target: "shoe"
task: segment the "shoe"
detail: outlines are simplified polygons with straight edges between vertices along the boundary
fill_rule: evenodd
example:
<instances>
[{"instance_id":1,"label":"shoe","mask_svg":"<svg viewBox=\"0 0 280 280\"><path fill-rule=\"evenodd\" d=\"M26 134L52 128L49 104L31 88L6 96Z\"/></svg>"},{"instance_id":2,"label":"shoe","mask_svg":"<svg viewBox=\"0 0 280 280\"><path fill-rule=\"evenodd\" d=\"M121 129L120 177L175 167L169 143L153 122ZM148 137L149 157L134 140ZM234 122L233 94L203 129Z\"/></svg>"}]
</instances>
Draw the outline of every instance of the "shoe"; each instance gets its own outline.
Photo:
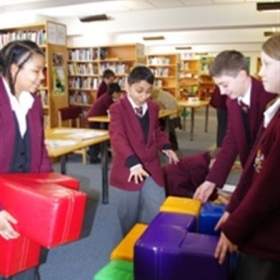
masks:
<instances>
[{"instance_id":1,"label":"shoe","mask_svg":"<svg viewBox=\"0 0 280 280\"><path fill-rule=\"evenodd\" d=\"M101 163L101 159L99 158L93 158L95 159L91 159L88 161L92 164Z\"/></svg>"}]
</instances>

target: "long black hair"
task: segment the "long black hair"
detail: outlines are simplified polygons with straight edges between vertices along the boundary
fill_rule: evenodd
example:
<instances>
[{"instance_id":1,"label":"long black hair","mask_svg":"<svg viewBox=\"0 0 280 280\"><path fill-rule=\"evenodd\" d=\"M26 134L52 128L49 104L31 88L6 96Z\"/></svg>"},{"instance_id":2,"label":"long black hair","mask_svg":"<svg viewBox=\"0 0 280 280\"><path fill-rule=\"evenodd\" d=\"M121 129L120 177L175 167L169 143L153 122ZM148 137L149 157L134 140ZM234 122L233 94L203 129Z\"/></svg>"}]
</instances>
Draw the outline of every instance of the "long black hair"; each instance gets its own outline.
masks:
<instances>
[{"instance_id":1,"label":"long black hair","mask_svg":"<svg viewBox=\"0 0 280 280\"><path fill-rule=\"evenodd\" d=\"M10 87L11 93L15 95L15 85L17 76L20 70L24 65L32 56L34 54L38 54L44 56L44 52L40 48L35 42L28 40L15 40L17 41L12 41L5 45L0 51L0 74L6 78ZM18 65L18 70L14 77L12 78L11 69L12 64Z\"/></svg>"}]
</instances>

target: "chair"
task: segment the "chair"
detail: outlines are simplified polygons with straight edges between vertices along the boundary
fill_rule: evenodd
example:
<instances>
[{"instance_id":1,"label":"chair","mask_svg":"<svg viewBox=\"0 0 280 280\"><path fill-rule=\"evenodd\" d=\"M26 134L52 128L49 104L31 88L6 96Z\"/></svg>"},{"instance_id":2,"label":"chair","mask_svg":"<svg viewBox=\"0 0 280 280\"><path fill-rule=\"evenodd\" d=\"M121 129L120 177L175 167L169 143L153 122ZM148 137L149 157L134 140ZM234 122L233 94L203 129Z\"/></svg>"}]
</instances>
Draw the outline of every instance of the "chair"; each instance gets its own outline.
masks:
<instances>
[{"instance_id":1,"label":"chair","mask_svg":"<svg viewBox=\"0 0 280 280\"><path fill-rule=\"evenodd\" d=\"M73 127L80 128L81 126L81 121L82 111L80 107L72 106L68 107L64 107L59 109L58 112L58 126L61 127ZM83 164L87 164L87 153L86 148L84 148L74 152L74 153L83 155L82 156L82 160Z\"/></svg>"}]
</instances>

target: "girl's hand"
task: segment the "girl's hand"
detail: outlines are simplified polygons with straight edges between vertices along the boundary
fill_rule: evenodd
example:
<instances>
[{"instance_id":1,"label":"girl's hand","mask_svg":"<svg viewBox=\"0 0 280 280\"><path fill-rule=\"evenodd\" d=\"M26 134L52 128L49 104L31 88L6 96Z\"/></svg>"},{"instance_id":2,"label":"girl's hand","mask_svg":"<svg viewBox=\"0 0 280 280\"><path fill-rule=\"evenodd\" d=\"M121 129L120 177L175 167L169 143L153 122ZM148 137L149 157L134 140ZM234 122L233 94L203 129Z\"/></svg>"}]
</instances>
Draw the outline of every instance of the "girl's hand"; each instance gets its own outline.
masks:
<instances>
[{"instance_id":1,"label":"girl's hand","mask_svg":"<svg viewBox=\"0 0 280 280\"><path fill-rule=\"evenodd\" d=\"M7 211L3 210L1 210L0 213L0 234L3 238L7 240L12 239L18 238L19 237L19 233L13 229L12 224L16 224L17 222L15 218L10 215Z\"/></svg>"}]
</instances>

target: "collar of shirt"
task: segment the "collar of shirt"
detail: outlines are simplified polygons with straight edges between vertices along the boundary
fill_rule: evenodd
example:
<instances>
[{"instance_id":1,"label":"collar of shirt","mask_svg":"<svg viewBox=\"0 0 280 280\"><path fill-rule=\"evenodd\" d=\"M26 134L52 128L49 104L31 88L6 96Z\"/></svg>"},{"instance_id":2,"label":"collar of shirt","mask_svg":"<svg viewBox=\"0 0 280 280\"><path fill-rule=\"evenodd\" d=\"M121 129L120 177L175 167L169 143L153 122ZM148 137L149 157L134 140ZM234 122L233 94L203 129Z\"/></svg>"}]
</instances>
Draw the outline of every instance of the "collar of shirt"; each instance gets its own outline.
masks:
<instances>
[{"instance_id":1,"label":"collar of shirt","mask_svg":"<svg viewBox=\"0 0 280 280\"><path fill-rule=\"evenodd\" d=\"M264 128L268 128L267 127L277 112L280 107L280 97L278 97L272 105L269 108L268 107L264 113Z\"/></svg>"},{"instance_id":2,"label":"collar of shirt","mask_svg":"<svg viewBox=\"0 0 280 280\"><path fill-rule=\"evenodd\" d=\"M251 98L251 89L252 85L250 85L244 96L240 97L238 97L238 104L240 104L240 100L241 101L250 108Z\"/></svg>"},{"instance_id":3,"label":"collar of shirt","mask_svg":"<svg viewBox=\"0 0 280 280\"><path fill-rule=\"evenodd\" d=\"M129 95L129 94L128 92L127 96L130 103L133 109L140 107L141 106L136 105L135 103ZM143 110L143 115L145 115L145 114L148 109L148 106L146 101L142 106Z\"/></svg>"},{"instance_id":4,"label":"collar of shirt","mask_svg":"<svg viewBox=\"0 0 280 280\"><path fill-rule=\"evenodd\" d=\"M11 92L8 84L4 78L3 81L10 103L12 110L15 112L16 118L18 122L19 127L21 136L23 137L27 129L26 116L29 110L32 106L34 102L34 98L33 97L29 92L25 91L21 92L18 100Z\"/></svg>"}]
</instances>

